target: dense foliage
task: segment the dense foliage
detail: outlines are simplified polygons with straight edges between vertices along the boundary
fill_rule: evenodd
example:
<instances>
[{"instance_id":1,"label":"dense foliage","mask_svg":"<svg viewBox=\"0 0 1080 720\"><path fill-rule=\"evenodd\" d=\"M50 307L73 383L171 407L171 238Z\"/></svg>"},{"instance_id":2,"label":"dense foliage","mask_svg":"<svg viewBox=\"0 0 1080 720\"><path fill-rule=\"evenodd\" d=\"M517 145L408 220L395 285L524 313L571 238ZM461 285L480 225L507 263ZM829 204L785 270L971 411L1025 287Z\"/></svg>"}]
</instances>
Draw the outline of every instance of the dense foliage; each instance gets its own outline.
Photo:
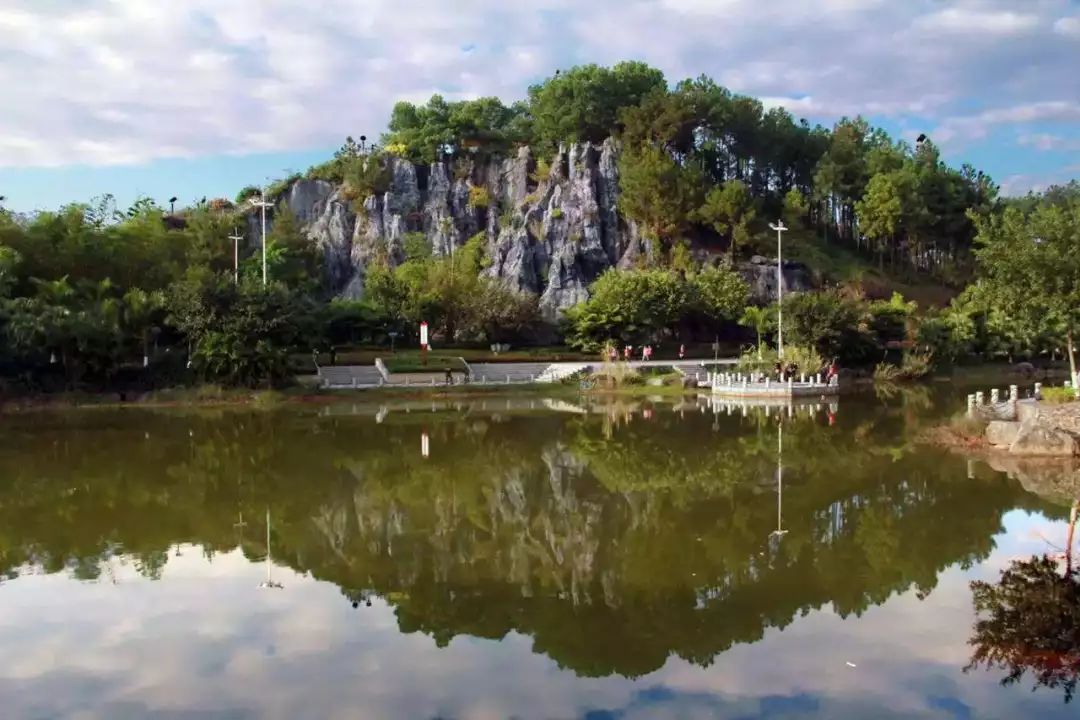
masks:
<instances>
[{"instance_id":1,"label":"dense foliage","mask_svg":"<svg viewBox=\"0 0 1080 720\"><path fill-rule=\"evenodd\" d=\"M728 267L713 267L688 275L662 269L629 271L610 270L602 275L592 287L590 300L566 312L567 337L571 344L584 349L597 350L613 342L625 344L655 343L674 334L680 322L696 315L708 323L731 322L739 317L746 303L748 290L745 282Z\"/></svg>"},{"instance_id":2,"label":"dense foliage","mask_svg":"<svg viewBox=\"0 0 1080 720\"><path fill-rule=\"evenodd\" d=\"M398 155L427 162L464 151L502 154L512 145L531 145L539 158L547 158L558 144L618 138L622 145L620 209L643 226L650 240L670 250L681 237L708 236L725 243L732 255L765 231L765 220L780 215L831 242L841 243L892 267L930 273L952 281L965 279L972 269L971 251L976 229L967 212L991 210L998 190L988 176L966 165L958 170L945 166L935 145L923 135L914 147L857 118L840 120L832 130L795 119L783 108L766 109L760 100L731 93L706 76L685 80L670 89L660 71L633 61L606 68L591 65L572 68L530 88L527 99L507 107L494 97L450 103L435 95L425 107L402 102L395 107L383 146Z\"/></svg>"},{"instance_id":3,"label":"dense foliage","mask_svg":"<svg viewBox=\"0 0 1080 720\"><path fill-rule=\"evenodd\" d=\"M1073 350L1080 286L1077 255L1080 189L1076 183L1018 200L1000 201L990 178L970 167L949 168L931 141L921 135L914 148L857 118L841 120L830 130L729 91L705 76L669 85L658 70L636 62L570 68L530 88L526 99L507 105L495 97L450 102L436 95L426 104L397 103L379 147L349 138L330 160L307 170L307 177L336 182L359 215L389 186L393 157L429 162L508 153L521 144L533 146L530 184L548 183L556 169L553 156L560 143L614 141L619 146L620 212L636 222L647 245L636 268L609 271L596 280L590 301L567 311L563 327L570 343L590 349L614 340L634 343L725 335L730 339L766 341L775 309L748 308L748 291L733 269L749 254L775 252L769 221L781 216L789 227L784 253L808 261L824 280L843 282L844 288L786 297L784 333L789 342L855 363L876 364L891 347L945 364L968 357L1027 357ZM424 235L407 236L365 267L362 301L327 301L322 258L284 202L296 174L263 188L245 187L235 200L204 201L170 216L145 198L123 211L108 197L24 218L0 209L0 374L32 387L105 386L134 373L146 381L164 362L203 377L248 385L284 380L288 354L331 343L381 340L390 331L411 335L420 319L429 321L440 343L505 341L531 337L539 319L538 302L486 274L492 229L444 255L434 255ZM875 264L878 276L966 289L944 310L862 298L860 280ZM261 195L275 204L265 257L271 285L261 288L262 254L245 241L233 284L232 235L249 226L249 201ZM466 205L479 213L501 209L486 186L470 181ZM200 328L180 318L205 312Z\"/></svg>"}]
</instances>

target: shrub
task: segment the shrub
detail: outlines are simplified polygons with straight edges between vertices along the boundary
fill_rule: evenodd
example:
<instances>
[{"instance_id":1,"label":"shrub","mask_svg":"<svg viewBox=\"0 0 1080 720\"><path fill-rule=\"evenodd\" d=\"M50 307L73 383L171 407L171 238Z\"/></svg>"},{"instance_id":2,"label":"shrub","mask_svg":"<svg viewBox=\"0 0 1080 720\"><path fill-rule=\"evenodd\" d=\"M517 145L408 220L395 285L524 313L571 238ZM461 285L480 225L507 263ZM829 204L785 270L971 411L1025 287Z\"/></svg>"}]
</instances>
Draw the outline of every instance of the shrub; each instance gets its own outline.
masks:
<instances>
[{"instance_id":1,"label":"shrub","mask_svg":"<svg viewBox=\"0 0 1080 720\"><path fill-rule=\"evenodd\" d=\"M778 358L777 349L769 347L755 347L746 349L741 355L736 365L737 371L745 373L754 372L773 373ZM819 353L811 346L786 346L784 350L784 362L796 364L799 374L814 375L820 372L825 363Z\"/></svg>"},{"instance_id":2,"label":"shrub","mask_svg":"<svg viewBox=\"0 0 1080 720\"><path fill-rule=\"evenodd\" d=\"M901 371L899 367L894 364L887 362L879 362L874 369L873 378L876 383L886 383L884 384L894 383L901 379Z\"/></svg>"},{"instance_id":3,"label":"shrub","mask_svg":"<svg viewBox=\"0 0 1080 720\"><path fill-rule=\"evenodd\" d=\"M344 163L343 178L345 185L345 196L354 201L353 207L362 206L364 200L370 196L386 192L390 184L390 174L381 157L374 155L351 158Z\"/></svg>"},{"instance_id":4,"label":"shrub","mask_svg":"<svg viewBox=\"0 0 1080 720\"><path fill-rule=\"evenodd\" d=\"M294 173L283 179L276 180L267 187L266 194L267 198L273 201L277 200L288 191L292 184L304 177L299 173Z\"/></svg>"},{"instance_id":5,"label":"shrub","mask_svg":"<svg viewBox=\"0 0 1080 720\"><path fill-rule=\"evenodd\" d=\"M225 399L225 392L220 385L212 384L201 384L195 390L195 398L199 401L219 401Z\"/></svg>"},{"instance_id":6,"label":"shrub","mask_svg":"<svg viewBox=\"0 0 1080 720\"><path fill-rule=\"evenodd\" d=\"M1070 387L1050 387L1041 389L1041 400L1049 404L1062 404L1075 401L1077 398L1075 389Z\"/></svg>"},{"instance_id":7,"label":"shrub","mask_svg":"<svg viewBox=\"0 0 1080 720\"><path fill-rule=\"evenodd\" d=\"M952 417L950 422L948 428L958 435L969 438L980 438L984 436L988 422L978 417L970 417L965 414Z\"/></svg>"},{"instance_id":8,"label":"shrub","mask_svg":"<svg viewBox=\"0 0 1080 720\"><path fill-rule=\"evenodd\" d=\"M554 219L560 219L564 217L564 211L560 208L556 208L551 211L551 217Z\"/></svg>"},{"instance_id":9,"label":"shrub","mask_svg":"<svg viewBox=\"0 0 1080 720\"><path fill-rule=\"evenodd\" d=\"M261 192L258 187L249 185L240 190L236 197L235 204L240 205L250 198L257 196Z\"/></svg>"},{"instance_id":10,"label":"shrub","mask_svg":"<svg viewBox=\"0 0 1080 720\"><path fill-rule=\"evenodd\" d=\"M522 202L523 206L528 206L537 204L541 200L541 195L535 192L527 194L524 198Z\"/></svg>"},{"instance_id":11,"label":"shrub","mask_svg":"<svg viewBox=\"0 0 1080 720\"><path fill-rule=\"evenodd\" d=\"M272 390L265 390L254 393L252 397L252 405L257 408L264 409L272 408L281 404L285 397L283 393Z\"/></svg>"},{"instance_id":12,"label":"shrub","mask_svg":"<svg viewBox=\"0 0 1080 720\"><path fill-rule=\"evenodd\" d=\"M536 166L533 172L529 176L532 181L538 184L545 182L549 179L551 172L551 164L546 160L541 158L537 160Z\"/></svg>"},{"instance_id":13,"label":"shrub","mask_svg":"<svg viewBox=\"0 0 1080 720\"><path fill-rule=\"evenodd\" d=\"M909 352L905 352L901 366L886 362L877 363L873 376L875 383L894 383L904 381L917 380L925 377L931 373L934 366L932 352Z\"/></svg>"},{"instance_id":14,"label":"shrub","mask_svg":"<svg viewBox=\"0 0 1080 720\"><path fill-rule=\"evenodd\" d=\"M483 186L471 186L469 189L469 198L468 203L469 207L476 209L485 209L489 207L491 203L491 199L490 194L487 188Z\"/></svg>"},{"instance_id":15,"label":"shrub","mask_svg":"<svg viewBox=\"0 0 1080 720\"><path fill-rule=\"evenodd\" d=\"M910 352L905 352L900 370L903 378L911 380L920 379L927 376L932 372L934 365L932 351L924 352Z\"/></svg>"}]
</instances>

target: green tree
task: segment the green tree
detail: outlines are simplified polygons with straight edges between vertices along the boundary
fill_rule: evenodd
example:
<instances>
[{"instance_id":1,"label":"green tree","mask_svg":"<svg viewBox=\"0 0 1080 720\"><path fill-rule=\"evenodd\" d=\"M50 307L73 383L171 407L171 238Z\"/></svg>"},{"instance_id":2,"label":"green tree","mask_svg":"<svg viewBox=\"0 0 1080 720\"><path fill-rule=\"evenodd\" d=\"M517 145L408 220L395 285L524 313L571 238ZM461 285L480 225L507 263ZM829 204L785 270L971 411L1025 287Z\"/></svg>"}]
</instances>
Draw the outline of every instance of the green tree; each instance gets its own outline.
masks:
<instances>
[{"instance_id":1,"label":"green tree","mask_svg":"<svg viewBox=\"0 0 1080 720\"><path fill-rule=\"evenodd\" d=\"M693 212L700 204L702 183L696 171L679 164L663 150L647 147L642 149L625 151L619 160L620 184L619 209L629 217L639 222L649 237L660 246L670 243L687 227Z\"/></svg>"},{"instance_id":2,"label":"green tree","mask_svg":"<svg viewBox=\"0 0 1080 720\"><path fill-rule=\"evenodd\" d=\"M797 346L815 347L826 358L838 356L851 363L864 361L874 353L877 348L872 336L866 329L863 322L863 310L856 301L846 298L837 290L797 293L786 295L783 302L783 334L785 343Z\"/></svg>"},{"instance_id":3,"label":"green tree","mask_svg":"<svg viewBox=\"0 0 1080 720\"><path fill-rule=\"evenodd\" d=\"M1080 317L1080 255L1075 251L1080 245L1080 191L1052 204L1043 198L1029 213L1017 207L1007 207L1001 215L972 215L977 231L977 253L982 281L994 304L1013 322L1027 324L1031 318L1041 318L1044 322L1059 323L1063 326L1072 377L1076 377L1075 339L1077 322Z\"/></svg>"},{"instance_id":4,"label":"green tree","mask_svg":"<svg viewBox=\"0 0 1080 720\"><path fill-rule=\"evenodd\" d=\"M749 287L740 275L728 266L710 266L692 275L689 279L693 305L714 327L735 321L743 312L749 296Z\"/></svg>"},{"instance_id":5,"label":"green tree","mask_svg":"<svg viewBox=\"0 0 1080 720\"><path fill-rule=\"evenodd\" d=\"M799 188L793 187L784 195L782 216L784 221L788 227L795 229L800 229L806 226L810 210L808 201L806 196Z\"/></svg>"},{"instance_id":6,"label":"green tree","mask_svg":"<svg viewBox=\"0 0 1080 720\"><path fill-rule=\"evenodd\" d=\"M648 94L666 87L663 73L640 62L622 62L608 68L592 65L577 66L529 88L529 107L536 141L543 152L551 152L561 142L599 142L616 132L619 114L622 109L638 105Z\"/></svg>"},{"instance_id":7,"label":"green tree","mask_svg":"<svg viewBox=\"0 0 1080 720\"><path fill-rule=\"evenodd\" d=\"M583 349L596 350L615 339L635 343L656 341L687 313L692 298L688 285L674 272L663 270L647 270L621 271L612 269L602 274L592 286L589 300L567 311L565 318L570 343Z\"/></svg>"},{"instance_id":8,"label":"green tree","mask_svg":"<svg viewBox=\"0 0 1080 720\"><path fill-rule=\"evenodd\" d=\"M729 260L734 262L737 245L746 245L750 236L749 226L756 216L754 201L746 184L739 180L730 180L721 187L712 189L706 197L705 201L696 214L698 220L710 226L729 241Z\"/></svg>"},{"instance_id":9,"label":"green tree","mask_svg":"<svg viewBox=\"0 0 1080 720\"><path fill-rule=\"evenodd\" d=\"M267 235L267 257L268 275L292 288L296 288L311 292L319 287L322 277L322 264L319 250L313 242L304 235L294 212L284 203L275 208L273 223Z\"/></svg>"},{"instance_id":10,"label":"green tree","mask_svg":"<svg viewBox=\"0 0 1080 720\"><path fill-rule=\"evenodd\" d=\"M753 329L757 338L756 346L759 359L761 358L764 336L774 330L776 326L776 313L774 307L752 306L747 306L739 320L740 325Z\"/></svg>"},{"instance_id":11,"label":"green tree","mask_svg":"<svg viewBox=\"0 0 1080 720\"><path fill-rule=\"evenodd\" d=\"M288 357L291 351L319 345L313 309L303 297L277 282L266 285L253 278L246 278L238 285L222 275L204 281L188 280L173 285L167 297L168 321L185 335L192 347L191 362L197 373L204 379L229 385L253 387L259 385L273 386L287 381L290 376Z\"/></svg>"}]
</instances>

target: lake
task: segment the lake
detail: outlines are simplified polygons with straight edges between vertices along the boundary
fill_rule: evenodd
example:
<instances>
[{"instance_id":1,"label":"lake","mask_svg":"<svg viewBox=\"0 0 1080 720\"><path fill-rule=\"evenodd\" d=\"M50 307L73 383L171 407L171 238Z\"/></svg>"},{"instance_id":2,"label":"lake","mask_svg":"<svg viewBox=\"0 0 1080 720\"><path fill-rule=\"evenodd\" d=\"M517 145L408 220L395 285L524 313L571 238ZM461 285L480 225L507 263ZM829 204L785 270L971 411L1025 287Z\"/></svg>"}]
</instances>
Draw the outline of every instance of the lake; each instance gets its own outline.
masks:
<instances>
[{"instance_id":1,"label":"lake","mask_svg":"<svg viewBox=\"0 0 1080 720\"><path fill-rule=\"evenodd\" d=\"M972 580L995 581L1011 560L1061 547L1068 507L978 463L912 442L918 429L962 408L962 395L923 388L889 397L855 396L783 413L699 402L509 398L290 406L275 410L87 410L0 415L0 713L6 718L961 718L1076 717L1060 689L1033 688L1031 676L1003 687L1004 670L971 669Z\"/></svg>"}]
</instances>

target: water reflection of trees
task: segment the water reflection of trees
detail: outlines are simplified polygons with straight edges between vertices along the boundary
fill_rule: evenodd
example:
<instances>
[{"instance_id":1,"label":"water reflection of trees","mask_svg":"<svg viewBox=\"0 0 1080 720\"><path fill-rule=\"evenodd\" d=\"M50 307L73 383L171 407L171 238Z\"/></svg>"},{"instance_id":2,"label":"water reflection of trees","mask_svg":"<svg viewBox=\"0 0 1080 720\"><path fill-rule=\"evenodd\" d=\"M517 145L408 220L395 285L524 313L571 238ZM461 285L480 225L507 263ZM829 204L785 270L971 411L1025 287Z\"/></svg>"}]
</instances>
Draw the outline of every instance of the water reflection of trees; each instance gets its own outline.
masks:
<instances>
[{"instance_id":1,"label":"water reflection of trees","mask_svg":"<svg viewBox=\"0 0 1080 720\"><path fill-rule=\"evenodd\" d=\"M1015 684L1030 672L1037 687L1062 688L1066 704L1072 700L1080 675L1080 572L1073 564L1072 551L1077 508L1074 504L1063 562L1045 555L1011 562L995 584L976 580L971 585L977 618L970 643L974 649L966 671L981 667L1005 671L1002 685Z\"/></svg>"},{"instance_id":2,"label":"water reflection of trees","mask_svg":"<svg viewBox=\"0 0 1080 720\"><path fill-rule=\"evenodd\" d=\"M401 630L428 632L442 645L459 633L498 639L512 630L533 636L536 649L584 675L641 674L656 668L672 653L702 664L735 643L756 641L769 627L783 627L800 613L829 604L842 615L856 613L912 586L929 593L943 567L974 562L988 555L1003 512L1033 500L1013 482L968 479L960 464L939 453L918 456L903 443L905 416L878 411L847 414L835 428L807 418L784 425L784 539L768 543L776 521L775 418L656 413L647 422L639 414L614 424L599 416L463 414L452 422L417 415L379 425L369 418L316 418L298 413L146 416L104 414L94 431L68 431L53 418L0 439L0 567L11 574L27 563L92 579L113 561L131 561L148 576L158 576L176 543L198 543L208 555L240 546L251 560L266 555L263 534L235 526L239 512L251 519L272 512L274 558L336 585L353 601L379 593L395 606ZM431 459L419 455L420 429L431 436Z\"/></svg>"}]
</instances>

